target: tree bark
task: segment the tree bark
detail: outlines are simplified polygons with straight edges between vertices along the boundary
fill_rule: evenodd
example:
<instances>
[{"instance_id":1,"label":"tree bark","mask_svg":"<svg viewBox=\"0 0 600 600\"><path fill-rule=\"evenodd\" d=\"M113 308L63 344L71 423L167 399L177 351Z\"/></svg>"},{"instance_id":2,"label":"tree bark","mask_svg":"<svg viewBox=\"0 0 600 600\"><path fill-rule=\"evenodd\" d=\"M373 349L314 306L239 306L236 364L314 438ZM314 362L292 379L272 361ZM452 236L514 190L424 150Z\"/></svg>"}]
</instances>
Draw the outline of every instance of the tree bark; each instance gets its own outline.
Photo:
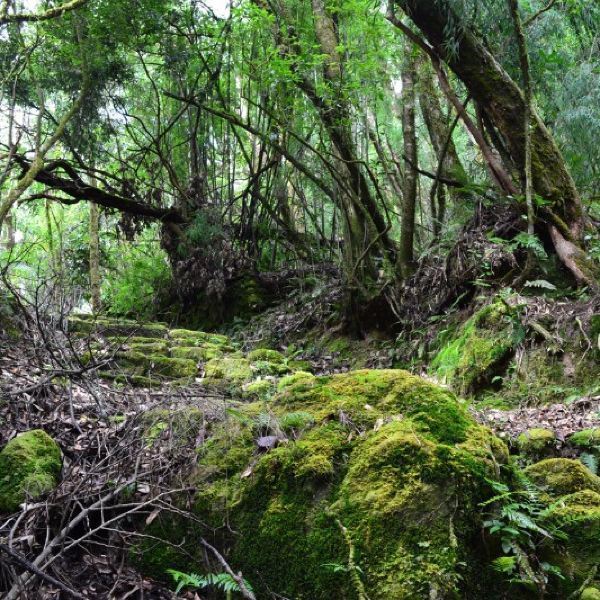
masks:
<instances>
[{"instance_id":1,"label":"tree bark","mask_svg":"<svg viewBox=\"0 0 600 600\"><path fill-rule=\"evenodd\" d=\"M405 48L406 56L402 74L402 117L403 139L403 151L407 161L404 179L402 204L400 249L398 255L399 270L404 280L414 272L415 265L414 254L415 213L416 209L418 175L417 171L418 161L418 155L415 116L416 97L415 92L415 74L414 49L412 43L407 41Z\"/></svg>"}]
</instances>

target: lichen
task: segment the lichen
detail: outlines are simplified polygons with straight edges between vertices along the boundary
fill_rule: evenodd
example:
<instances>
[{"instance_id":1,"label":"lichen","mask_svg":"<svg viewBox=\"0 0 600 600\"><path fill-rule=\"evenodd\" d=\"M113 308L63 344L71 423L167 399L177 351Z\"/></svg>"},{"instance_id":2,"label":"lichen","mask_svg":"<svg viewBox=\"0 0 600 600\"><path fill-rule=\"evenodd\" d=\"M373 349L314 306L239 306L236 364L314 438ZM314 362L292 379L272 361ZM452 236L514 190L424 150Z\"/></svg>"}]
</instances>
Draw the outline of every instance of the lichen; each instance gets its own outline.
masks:
<instances>
[{"instance_id":1,"label":"lichen","mask_svg":"<svg viewBox=\"0 0 600 600\"><path fill-rule=\"evenodd\" d=\"M0 512L11 512L17 509L20 504L28 499L35 499L51 490L57 485L62 467L62 454L59 446L44 430L36 429L20 434L7 443L0 453Z\"/></svg>"}]
</instances>

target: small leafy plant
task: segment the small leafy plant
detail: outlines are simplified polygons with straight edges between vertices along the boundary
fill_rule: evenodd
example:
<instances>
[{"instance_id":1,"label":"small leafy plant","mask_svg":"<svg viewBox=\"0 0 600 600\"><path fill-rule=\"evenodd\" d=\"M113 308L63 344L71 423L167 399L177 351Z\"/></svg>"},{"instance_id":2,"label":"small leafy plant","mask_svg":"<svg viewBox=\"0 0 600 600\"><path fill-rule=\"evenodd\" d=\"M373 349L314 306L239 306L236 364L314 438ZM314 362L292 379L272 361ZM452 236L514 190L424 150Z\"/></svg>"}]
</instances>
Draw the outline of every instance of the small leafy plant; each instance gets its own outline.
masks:
<instances>
[{"instance_id":1,"label":"small leafy plant","mask_svg":"<svg viewBox=\"0 0 600 600\"><path fill-rule=\"evenodd\" d=\"M239 592L240 588L239 584L232 576L227 573L209 573L205 575L201 575L194 573L186 573L173 569L166 570L172 577L177 585L174 593L179 593L183 588L200 589L211 587L224 591L228 599L232 597L233 592ZM243 582L248 591L253 592L252 586L244 578Z\"/></svg>"},{"instance_id":2,"label":"small leafy plant","mask_svg":"<svg viewBox=\"0 0 600 600\"><path fill-rule=\"evenodd\" d=\"M489 484L496 493L492 498L482 504L483 507L493 507L488 520L484 521L484 526L492 536L499 537L504 555L494 560L491 565L498 571L506 575L511 583L517 583L544 593L551 575L563 578L559 567L540 560L539 556L541 547L554 540L565 539L565 534L557 529L545 527L544 516L545 506L540 502L537 488L521 476L521 490L512 490L506 485L500 482L488 480Z\"/></svg>"}]
</instances>

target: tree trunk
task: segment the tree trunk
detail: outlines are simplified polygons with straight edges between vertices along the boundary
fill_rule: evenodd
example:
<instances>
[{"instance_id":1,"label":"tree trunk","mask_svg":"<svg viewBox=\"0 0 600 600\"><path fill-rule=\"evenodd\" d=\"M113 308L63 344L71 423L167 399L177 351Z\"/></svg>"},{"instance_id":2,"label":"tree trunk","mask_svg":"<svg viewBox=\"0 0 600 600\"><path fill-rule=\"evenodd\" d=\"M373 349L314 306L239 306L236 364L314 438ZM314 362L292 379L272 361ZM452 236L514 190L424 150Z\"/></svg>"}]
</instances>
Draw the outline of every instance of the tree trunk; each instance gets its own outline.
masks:
<instances>
[{"instance_id":1,"label":"tree trunk","mask_svg":"<svg viewBox=\"0 0 600 600\"><path fill-rule=\"evenodd\" d=\"M401 235L398 261L401 274L404 280L413 273L415 267L414 254L415 213L417 198L418 168L418 155L415 118L415 106L416 102L415 89L415 74L414 49L412 43L406 42L406 58L402 73L402 117L403 139L403 151L407 161L404 178L401 223Z\"/></svg>"},{"instance_id":2,"label":"tree trunk","mask_svg":"<svg viewBox=\"0 0 600 600\"><path fill-rule=\"evenodd\" d=\"M90 217L89 240L89 259L90 295L93 314L97 314L101 309L100 286L101 286L100 271L99 231L99 209L97 204L90 202ZM93 186L96 183L92 182Z\"/></svg>"},{"instance_id":3,"label":"tree trunk","mask_svg":"<svg viewBox=\"0 0 600 600\"><path fill-rule=\"evenodd\" d=\"M422 32L435 53L445 61L466 86L472 96L485 110L492 122L504 139L509 153L515 164L522 165L525 161L525 131L523 125L526 105L523 93L481 41L467 26L460 28L449 52L448 33L451 23L460 24L460 16L454 12L448 0L395 0L397 6L401 8ZM596 269L587 257L581 246L584 227L584 218L580 197L564 160L552 136L537 113L533 111L531 117L531 146L532 180L535 193L551 204L537 215L542 216L558 255L579 282L596 286L597 278Z\"/></svg>"}]
</instances>

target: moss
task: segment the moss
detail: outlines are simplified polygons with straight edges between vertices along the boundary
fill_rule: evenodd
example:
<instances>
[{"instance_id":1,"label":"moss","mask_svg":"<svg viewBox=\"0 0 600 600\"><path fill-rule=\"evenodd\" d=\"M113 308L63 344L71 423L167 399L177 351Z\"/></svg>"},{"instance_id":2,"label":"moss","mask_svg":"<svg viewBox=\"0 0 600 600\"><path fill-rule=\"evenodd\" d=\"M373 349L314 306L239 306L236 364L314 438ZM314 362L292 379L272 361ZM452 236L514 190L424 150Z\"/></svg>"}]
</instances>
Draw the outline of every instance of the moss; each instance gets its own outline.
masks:
<instances>
[{"instance_id":1,"label":"moss","mask_svg":"<svg viewBox=\"0 0 600 600\"><path fill-rule=\"evenodd\" d=\"M56 442L42 430L38 429L20 434L7 443L0 453L0 512L11 512L17 509L19 505L27 499L34 499L51 490L57 485L62 467L62 457L60 448Z\"/></svg>"},{"instance_id":2,"label":"moss","mask_svg":"<svg viewBox=\"0 0 600 600\"><path fill-rule=\"evenodd\" d=\"M223 351L217 346L208 343L201 346L195 346L189 347L185 346L175 347L171 349L171 356L178 358L183 358L193 360L197 362L202 362L223 356Z\"/></svg>"},{"instance_id":3,"label":"moss","mask_svg":"<svg viewBox=\"0 0 600 600\"><path fill-rule=\"evenodd\" d=\"M223 380L229 382L240 383L252 379L253 374L250 363L247 359L240 357L234 357L226 356L222 358L216 358L208 361L205 366L205 376L212 379Z\"/></svg>"},{"instance_id":4,"label":"moss","mask_svg":"<svg viewBox=\"0 0 600 600\"><path fill-rule=\"evenodd\" d=\"M248 358L251 362L260 361L264 361L278 364L283 363L285 359L283 355L277 351L269 349L260 348L252 351L248 354Z\"/></svg>"},{"instance_id":5,"label":"moss","mask_svg":"<svg viewBox=\"0 0 600 600\"><path fill-rule=\"evenodd\" d=\"M571 435L568 439L569 444L579 449L586 450L592 450L596 449L600 450L600 428L592 428L579 431Z\"/></svg>"},{"instance_id":6,"label":"moss","mask_svg":"<svg viewBox=\"0 0 600 600\"><path fill-rule=\"evenodd\" d=\"M596 476L579 461L565 458L553 458L544 460L529 466L524 471L528 478L541 488L551 497L558 497L585 490L600 492L600 477Z\"/></svg>"},{"instance_id":7,"label":"moss","mask_svg":"<svg viewBox=\"0 0 600 600\"><path fill-rule=\"evenodd\" d=\"M600 493L589 490L583 490L562 497L552 503L547 511L546 516L551 526L560 530L566 538L563 551L552 557L561 568L564 574L573 582L583 581L589 576L590 570L600 564Z\"/></svg>"},{"instance_id":8,"label":"moss","mask_svg":"<svg viewBox=\"0 0 600 600\"><path fill-rule=\"evenodd\" d=\"M556 444L556 436L554 432L550 430L541 428L532 428L521 433L517 439L517 446L522 454L530 458L539 459L551 454Z\"/></svg>"},{"instance_id":9,"label":"moss","mask_svg":"<svg viewBox=\"0 0 600 600\"><path fill-rule=\"evenodd\" d=\"M142 421L146 441L151 443L161 436L163 432L168 431L170 440L174 446L180 445L183 446L196 438L204 422L204 413L198 408L191 406L173 409L154 409L144 414Z\"/></svg>"},{"instance_id":10,"label":"moss","mask_svg":"<svg viewBox=\"0 0 600 600\"><path fill-rule=\"evenodd\" d=\"M247 384L243 389L243 396L250 398L256 397L259 398L266 398L270 397L276 388L275 382L271 379L260 379Z\"/></svg>"},{"instance_id":11,"label":"moss","mask_svg":"<svg viewBox=\"0 0 600 600\"><path fill-rule=\"evenodd\" d=\"M217 334L207 333L199 331L183 329L174 329L169 331L169 337L177 343L184 343L185 346L196 346L208 343L220 346L229 344L229 338L223 335Z\"/></svg>"},{"instance_id":12,"label":"moss","mask_svg":"<svg viewBox=\"0 0 600 600\"><path fill-rule=\"evenodd\" d=\"M308 372L298 371L292 374L282 377L278 384L278 390L281 391L285 390L286 388L290 388L290 393L292 393L292 389L296 389L298 391L305 390L312 386L316 379L314 375Z\"/></svg>"},{"instance_id":13,"label":"moss","mask_svg":"<svg viewBox=\"0 0 600 600\"><path fill-rule=\"evenodd\" d=\"M185 378L197 376L198 371L196 362L192 360L181 358L172 358L156 355L150 355L147 359L148 372L153 375L161 377L172 378Z\"/></svg>"},{"instance_id":14,"label":"moss","mask_svg":"<svg viewBox=\"0 0 600 600\"><path fill-rule=\"evenodd\" d=\"M435 376L452 385L461 393L473 393L491 383L501 366L510 356L514 348L515 342L513 331L514 324L508 306L502 302L497 302L483 308L472 316L458 331L456 337L445 345L432 360L430 370Z\"/></svg>"},{"instance_id":15,"label":"moss","mask_svg":"<svg viewBox=\"0 0 600 600\"><path fill-rule=\"evenodd\" d=\"M166 341L154 341L152 342L136 343L132 343L128 344L131 350L135 352L147 353L156 354L161 354L166 355L168 351L168 345Z\"/></svg>"},{"instance_id":16,"label":"moss","mask_svg":"<svg viewBox=\"0 0 600 600\"><path fill-rule=\"evenodd\" d=\"M580 600L600 600L600 589L593 587L586 587L582 592L580 596Z\"/></svg>"},{"instance_id":17,"label":"moss","mask_svg":"<svg viewBox=\"0 0 600 600\"><path fill-rule=\"evenodd\" d=\"M267 405L276 427L288 434L288 440L265 453L258 452L254 439L264 431L256 429L256 415L266 412L264 402L236 406L227 422L213 426L210 439L199 449L199 461L194 484L199 488L194 507L198 517L218 532L215 542L231 548L230 559L264 595L266 585L278 594L299 600L356 597L349 576L326 569L325 564L347 564L348 550L336 520L345 524L356 548L356 563L364 570L366 590L372 600L429 597L433 590L441 596L460 593L471 572L476 580L481 563L479 550L472 546L481 525L477 504L491 493L485 478L497 477L497 465L508 460L507 449L490 431L476 424L453 394L404 371L357 371L328 377L294 374L280 385L281 392Z\"/></svg>"},{"instance_id":18,"label":"moss","mask_svg":"<svg viewBox=\"0 0 600 600\"><path fill-rule=\"evenodd\" d=\"M269 376L267 375L277 376L284 375L290 372L290 367L286 364L278 362L273 362L261 360L257 361L253 361L251 365L252 371L258 375Z\"/></svg>"}]
</instances>

